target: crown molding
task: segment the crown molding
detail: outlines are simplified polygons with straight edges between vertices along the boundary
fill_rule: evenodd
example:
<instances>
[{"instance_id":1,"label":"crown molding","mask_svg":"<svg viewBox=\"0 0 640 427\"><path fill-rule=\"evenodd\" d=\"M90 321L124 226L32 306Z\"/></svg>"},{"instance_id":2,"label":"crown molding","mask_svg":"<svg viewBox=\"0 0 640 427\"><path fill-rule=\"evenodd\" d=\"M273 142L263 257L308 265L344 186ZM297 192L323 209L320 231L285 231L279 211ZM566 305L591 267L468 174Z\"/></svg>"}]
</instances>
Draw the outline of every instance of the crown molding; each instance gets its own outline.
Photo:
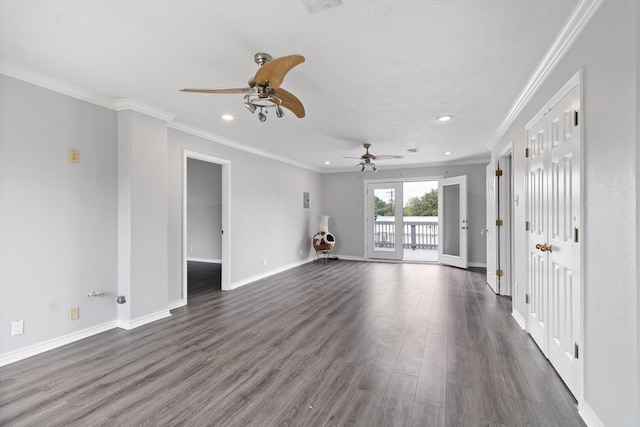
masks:
<instances>
[{"instance_id":1,"label":"crown molding","mask_svg":"<svg viewBox=\"0 0 640 427\"><path fill-rule=\"evenodd\" d=\"M20 66L1 59L0 60L0 73L32 84L37 86L57 92L68 96L77 99L101 106L113 110L115 109L115 102L114 98L89 92L81 88L36 72L32 71Z\"/></svg>"},{"instance_id":2,"label":"crown molding","mask_svg":"<svg viewBox=\"0 0 640 427\"><path fill-rule=\"evenodd\" d=\"M131 98L123 98L115 101L115 111L131 110L168 122L174 119L176 115L154 107Z\"/></svg>"},{"instance_id":3,"label":"crown molding","mask_svg":"<svg viewBox=\"0 0 640 427\"><path fill-rule=\"evenodd\" d=\"M288 164L315 172L322 173L322 170L288 158L264 151L253 148L236 142L223 137L219 135L208 132L196 127L174 120L168 123L168 127L192 135L242 151Z\"/></svg>"},{"instance_id":4,"label":"crown molding","mask_svg":"<svg viewBox=\"0 0 640 427\"><path fill-rule=\"evenodd\" d=\"M494 148L533 96L555 68L595 14L598 9L605 0L582 0L576 7L567 22L543 57L532 75L507 114L502 123L490 139L487 146L491 151Z\"/></svg>"}]
</instances>

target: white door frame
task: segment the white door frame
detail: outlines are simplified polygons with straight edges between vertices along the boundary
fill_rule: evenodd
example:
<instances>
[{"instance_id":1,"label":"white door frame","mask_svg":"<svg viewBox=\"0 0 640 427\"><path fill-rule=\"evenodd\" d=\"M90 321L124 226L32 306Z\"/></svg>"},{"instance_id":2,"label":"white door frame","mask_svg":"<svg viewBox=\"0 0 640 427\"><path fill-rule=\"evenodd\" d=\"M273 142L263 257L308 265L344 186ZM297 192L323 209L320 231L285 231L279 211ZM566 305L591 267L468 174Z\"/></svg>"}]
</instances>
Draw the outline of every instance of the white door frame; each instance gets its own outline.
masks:
<instances>
[{"instance_id":1,"label":"white door frame","mask_svg":"<svg viewBox=\"0 0 640 427\"><path fill-rule=\"evenodd\" d=\"M503 273L499 281L499 295L512 296L513 276L512 266L513 254L513 185L512 162L512 148L513 144L509 143L499 154L498 166L502 171L502 175L498 180L498 216L502 221L502 225L499 230L498 235L498 264Z\"/></svg>"},{"instance_id":2,"label":"white door frame","mask_svg":"<svg viewBox=\"0 0 640 427\"><path fill-rule=\"evenodd\" d=\"M494 293L499 294L500 288L500 278L497 273L499 266L499 251L496 221L498 218L498 194L496 170L499 169L493 159L486 167L486 224L484 229L482 230L485 235L486 240L487 264L487 283Z\"/></svg>"},{"instance_id":3,"label":"white door frame","mask_svg":"<svg viewBox=\"0 0 640 427\"><path fill-rule=\"evenodd\" d=\"M187 220L188 216L187 193L188 188L187 173L187 165L188 159L195 159L207 162L221 165L222 205L222 216L221 226L222 230L221 243L221 290L230 290L229 271L229 266L231 261L230 256L229 244L230 226L229 220L230 216L231 162L227 160L198 152L187 150L183 150L183 190L182 229L182 297L185 305L187 303L188 281L187 272L187 256L188 252L187 231Z\"/></svg>"},{"instance_id":4,"label":"white door frame","mask_svg":"<svg viewBox=\"0 0 640 427\"><path fill-rule=\"evenodd\" d=\"M369 259L368 252L368 235L369 231L368 222L369 217L368 206L368 196L367 192L369 184L375 184L382 183L391 184L426 181L441 181L443 177L441 176L429 176L427 177L415 177L399 178L377 179L367 179L363 180L363 193L364 207L363 211L364 217L363 226L364 246L363 251L365 259Z\"/></svg>"},{"instance_id":5,"label":"white door frame","mask_svg":"<svg viewBox=\"0 0 640 427\"><path fill-rule=\"evenodd\" d=\"M579 112L578 123L574 125L579 135L579 144L573 156L576 165L579 169L579 175L574 177L580 182L574 183L574 193L580 200L573 203L575 210L572 216L572 221L577 230L581 229L585 203L584 190L584 158L582 154L584 143L584 116L580 107L584 105L582 82L582 69L576 73L532 119L525 125L525 131L528 135L531 129L572 91L577 89L579 93L577 97L573 99L571 108L575 111ZM577 340L576 344L581 350L576 349L578 356L575 360L577 364L577 384L569 388L580 403L584 395L584 371L585 365L584 361L585 311L585 293L582 289L584 282L584 240L576 231L575 240L576 245L573 251L573 259L578 265L575 271L575 279L578 283L579 296L576 300L579 306L577 315L579 332L577 334ZM527 253L529 253L531 243L529 232L526 236ZM532 326L527 315L526 329L530 331ZM531 220L528 215L531 207L527 206L527 221ZM527 293L529 293L531 284L527 281ZM527 194L531 185L527 182ZM550 240L552 247L557 244ZM531 166L527 165L527 175ZM529 145L529 137L527 137L527 148ZM527 271L533 266L527 265ZM571 121L572 117L566 117ZM562 253L562 249L556 251ZM531 179L527 177L527 181Z\"/></svg>"},{"instance_id":6,"label":"white door frame","mask_svg":"<svg viewBox=\"0 0 640 427\"><path fill-rule=\"evenodd\" d=\"M468 234L469 226L467 206L468 205L467 194L467 175L462 175L441 179L438 186L439 238L438 244L439 260L441 264L449 265L465 269L468 269ZM444 191L445 187L459 185L459 221L455 224L451 224L452 227L459 228L460 232L459 237L459 255L451 255L444 252L444 246L442 237L446 234L447 223L450 219L445 211L444 196Z\"/></svg>"},{"instance_id":7,"label":"white door frame","mask_svg":"<svg viewBox=\"0 0 640 427\"><path fill-rule=\"evenodd\" d=\"M384 181L382 182L369 182L366 184L365 221L366 228L365 235L365 254L368 259L397 260L403 260L403 193L402 182L392 182ZM376 195L372 193L377 189L387 189L387 188L395 190L394 217L394 225L393 248L378 248L373 244L374 239L375 206L373 202Z\"/></svg>"}]
</instances>

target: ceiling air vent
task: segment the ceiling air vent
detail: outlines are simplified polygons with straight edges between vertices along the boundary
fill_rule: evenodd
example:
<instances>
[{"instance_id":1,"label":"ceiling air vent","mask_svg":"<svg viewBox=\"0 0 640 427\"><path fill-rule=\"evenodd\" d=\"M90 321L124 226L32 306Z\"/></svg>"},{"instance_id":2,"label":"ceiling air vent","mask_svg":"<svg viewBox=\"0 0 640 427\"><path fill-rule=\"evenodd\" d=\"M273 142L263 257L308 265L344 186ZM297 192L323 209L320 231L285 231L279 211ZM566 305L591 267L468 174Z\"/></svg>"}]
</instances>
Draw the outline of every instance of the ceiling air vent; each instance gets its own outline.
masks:
<instances>
[{"instance_id":1,"label":"ceiling air vent","mask_svg":"<svg viewBox=\"0 0 640 427\"><path fill-rule=\"evenodd\" d=\"M341 5L341 0L301 0L307 9L310 13L314 13L318 12L334 7Z\"/></svg>"}]
</instances>

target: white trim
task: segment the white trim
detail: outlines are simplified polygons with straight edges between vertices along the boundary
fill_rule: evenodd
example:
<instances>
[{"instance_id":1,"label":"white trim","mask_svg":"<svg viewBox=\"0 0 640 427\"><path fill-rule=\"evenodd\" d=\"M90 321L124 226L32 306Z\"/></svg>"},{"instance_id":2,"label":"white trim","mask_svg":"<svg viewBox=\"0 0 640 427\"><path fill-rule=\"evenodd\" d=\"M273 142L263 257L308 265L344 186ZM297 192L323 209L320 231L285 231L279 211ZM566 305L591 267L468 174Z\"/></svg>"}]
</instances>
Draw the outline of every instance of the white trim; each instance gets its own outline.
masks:
<instances>
[{"instance_id":1,"label":"white trim","mask_svg":"<svg viewBox=\"0 0 640 427\"><path fill-rule=\"evenodd\" d=\"M152 106L136 100L128 98L123 98L115 101L115 107L116 111L129 110L133 110L152 117L168 122L175 118L175 114L170 113L156 108Z\"/></svg>"},{"instance_id":2,"label":"white trim","mask_svg":"<svg viewBox=\"0 0 640 427\"><path fill-rule=\"evenodd\" d=\"M171 316L169 309L165 309L157 312L146 315L130 321L119 319L117 321L117 327L127 330L130 330L162 319Z\"/></svg>"},{"instance_id":3,"label":"white trim","mask_svg":"<svg viewBox=\"0 0 640 427\"><path fill-rule=\"evenodd\" d=\"M587 426L590 427L605 427L605 425L599 418L596 414L594 410L590 407L586 401L581 400L578 405L578 412Z\"/></svg>"},{"instance_id":4,"label":"white trim","mask_svg":"<svg viewBox=\"0 0 640 427\"><path fill-rule=\"evenodd\" d=\"M485 268L487 267L486 263L476 262L468 262L468 266L471 267Z\"/></svg>"},{"instance_id":5,"label":"white trim","mask_svg":"<svg viewBox=\"0 0 640 427\"><path fill-rule=\"evenodd\" d=\"M573 75L551 99L544 104L544 105L525 126L525 131L529 130L553 108L572 90L577 86L581 84L583 71L581 68ZM583 123L581 119L579 123ZM581 92L582 94L582 87Z\"/></svg>"},{"instance_id":6,"label":"white trim","mask_svg":"<svg viewBox=\"0 0 640 427\"><path fill-rule=\"evenodd\" d=\"M581 33L586 25L594 15L604 0L581 0L572 13L567 22L546 53L518 97L515 101L502 123L489 140L487 147L492 150L515 120L520 115L524 108L551 73Z\"/></svg>"},{"instance_id":7,"label":"white trim","mask_svg":"<svg viewBox=\"0 0 640 427\"><path fill-rule=\"evenodd\" d=\"M368 262L369 260L361 256L357 256L341 255L334 254L331 256L334 256L340 259L340 260L355 261L364 261Z\"/></svg>"},{"instance_id":8,"label":"white trim","mask_svg":"<svg viewBox=\"0 0 640 427\"><path fill-rule=\"evenodd\" d=\"M115 110L115 99L110 97L89 92L79 87L50 77L27 69L18 65L0 59L0 73L19 80L77 99L107 108L111 110Z\"/></svg>"},{"instance_id":9,"label":"white trim","mask_svg":"<svg viewBox=\"0 0 640 427\"><path fill-rule=\"evenodd\" d=\"M186 306L186 301L183 299L179 299L177 300L176 300L167 304L167 309L170 311L181 307Z\"/></svg>"},{"instance_id":10,"label":"white trim","mask_svg":"<svg viewBox=\"0 0 640 427\"><path fill-rule=\"evenodd\" d=\"M117 326L116 321L111 321L105 323L55 338L14 351L0 355L0 367L43 353L48 351L89 337L113 329Z\"/></svg>"},{"instance_id":11,"label":"white trim","mask_svg":"<svg viewBox=\"0 0 640 427\"><path fill-rule=\"evenodd\" d=\"M182 269L182 297L186 305L188 300L187 255L187 224L188 202L187 198L188 184L187 177L188 159L194 159L216 164L221 165L222 219L221 225L222 229L221 246L221 259L219 260L222 265L221 270L221 290L231 290L229 275L231 260L230 242L231 228L231 163L229 160L220 158L202 153L185 149L183 150L182 177L182 199Z\"/></svg>"},{"instance_id":12,"label":"white trim","mask_svg":"<svg viewBox=\"0 0 640 427\"><path fill-rule=\"evenodd\" d=\"M256 155L292 165L298 167L320 173L323 171L321 170L291 159L244 145L221 136L178 121L174 120L168 123L168 127L203 139L218 143L229 147Z\"/></svg>"},{"instance_id":13,"label":"white trim","mask_svg":"<svg viewBox=\"0 0 640 427\"><path fill-rule=\"evenodd\" d=\"M235 289L257 281L291 269L308 263L315 260L312 258L308 258L291 264L257 275L235 282L231 284L230 289Z\"/></svg>"},{"instance_id":14,"label":"white trim","mask_svg":"<svg viewBox=\"0 0 640 427\"><path fill-rule=\"evenodd\" d=\"M518 325L519 325L522 330L526 331L526 321L518 311L514 310L512 310L511 314L514 319Z\"/></svg>"},{"instance_id":15,"label":"white trim","mask_svg":"<svg viewBox=\"0 0 640 427\"><path fill-rule=\"evenodd\" d=\"M222 263L222 259L215 259L203 258L191 257L187 257L187 261L201 262L204 263L216 263L220 264Z\"/></svg>"}]
</instances>

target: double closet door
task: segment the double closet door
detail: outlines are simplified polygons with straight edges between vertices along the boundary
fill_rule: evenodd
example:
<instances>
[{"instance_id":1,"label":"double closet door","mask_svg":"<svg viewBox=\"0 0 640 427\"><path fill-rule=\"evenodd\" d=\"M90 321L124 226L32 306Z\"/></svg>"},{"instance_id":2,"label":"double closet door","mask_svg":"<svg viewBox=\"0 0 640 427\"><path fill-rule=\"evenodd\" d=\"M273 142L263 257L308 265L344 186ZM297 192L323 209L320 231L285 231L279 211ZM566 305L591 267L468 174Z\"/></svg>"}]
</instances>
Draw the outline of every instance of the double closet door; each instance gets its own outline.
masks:
<instances>
[{"instance_id":1,"label":"double closet door","mask_svg":"<svg viewBox=\"0 0 640 427\"><path fill-rule=\"evenodd\" d=\"M580 347L581 329L580 224L581 219L580 160L581 135L580 128L580 87L577 83L572 87L567 87L537 116L527 125L528 151L528 249L528 293L529 307L527 323L528 331L574 395L579 396L581 384Z\"/></svg>"}]
</instances>

